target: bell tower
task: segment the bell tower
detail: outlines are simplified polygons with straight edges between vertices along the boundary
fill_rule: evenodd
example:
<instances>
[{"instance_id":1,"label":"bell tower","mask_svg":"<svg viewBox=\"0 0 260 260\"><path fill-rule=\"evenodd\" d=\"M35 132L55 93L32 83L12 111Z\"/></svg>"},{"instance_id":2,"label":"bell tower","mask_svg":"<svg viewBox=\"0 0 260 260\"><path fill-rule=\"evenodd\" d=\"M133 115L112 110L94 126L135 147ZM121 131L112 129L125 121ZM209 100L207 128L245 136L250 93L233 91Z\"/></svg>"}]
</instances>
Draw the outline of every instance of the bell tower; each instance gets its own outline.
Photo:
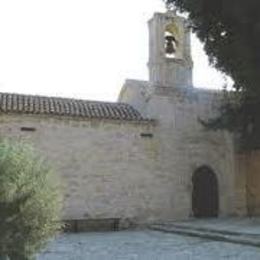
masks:
<instances>
[{"instance_id":1,"label":"bell tower","mask_svg":"<svg viewBox=\"0 0 260 260\"><path fill-rule=\"evenodd\" d=\"M169 10L165 13L155 13L152 19L148 22L149 26L149 60L148 64L149 70L149 80L152 84L167 87L192 87L192 70L193 64L191 56L190 30L186 19L177 15L174 11Z\"/></svg>"}]
</instances>

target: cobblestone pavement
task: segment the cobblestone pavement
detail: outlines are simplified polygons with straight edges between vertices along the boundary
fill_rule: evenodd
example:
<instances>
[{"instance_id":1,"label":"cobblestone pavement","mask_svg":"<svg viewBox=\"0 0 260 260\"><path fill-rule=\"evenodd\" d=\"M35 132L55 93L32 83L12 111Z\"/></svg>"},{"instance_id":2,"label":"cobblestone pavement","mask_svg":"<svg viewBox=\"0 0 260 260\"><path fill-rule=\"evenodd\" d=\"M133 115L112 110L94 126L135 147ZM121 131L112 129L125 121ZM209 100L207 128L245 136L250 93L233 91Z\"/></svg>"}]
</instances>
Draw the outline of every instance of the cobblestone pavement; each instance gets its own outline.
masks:
<instances>
[{"instance_id":1,"label":"cobblestone pavement","mask_svg":"<svg viewBox=\"0 0 260 260\"><path fill-rule=\"evenodd\" d=\"M61 236L49 245L48 249L38 257L38 260L175 260L197 260L238 259L249 260L260 259L260 248L222 242L208 240L183 236L152 231L123 231L119 232L97 233L66 234Z\"/></svg>"}]
</instances>

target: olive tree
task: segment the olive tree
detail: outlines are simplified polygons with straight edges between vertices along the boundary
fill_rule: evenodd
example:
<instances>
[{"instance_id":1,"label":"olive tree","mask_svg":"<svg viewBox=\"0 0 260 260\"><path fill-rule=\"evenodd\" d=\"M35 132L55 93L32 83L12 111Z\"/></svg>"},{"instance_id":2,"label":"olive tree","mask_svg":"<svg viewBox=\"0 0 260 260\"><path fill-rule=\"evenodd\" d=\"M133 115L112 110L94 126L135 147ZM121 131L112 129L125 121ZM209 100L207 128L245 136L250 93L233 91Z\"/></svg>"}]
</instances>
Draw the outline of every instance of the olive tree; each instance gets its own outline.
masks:
<instances>
[{"instance_id":1,"label":"olive tree","mask_svg":"<svg viewBox=\"0 0 260 260\"><path fill-rule=\"evenodd\" d=\"M30 145L20 141L16 142L8 140L1 140L0 143L0 259L20 260L31 259L35 259L35 254L45 246L48 241L61 227L60 218L61 204L61 193L57 179L48 163L39 156Z\"/></svg>"}]
</instances>

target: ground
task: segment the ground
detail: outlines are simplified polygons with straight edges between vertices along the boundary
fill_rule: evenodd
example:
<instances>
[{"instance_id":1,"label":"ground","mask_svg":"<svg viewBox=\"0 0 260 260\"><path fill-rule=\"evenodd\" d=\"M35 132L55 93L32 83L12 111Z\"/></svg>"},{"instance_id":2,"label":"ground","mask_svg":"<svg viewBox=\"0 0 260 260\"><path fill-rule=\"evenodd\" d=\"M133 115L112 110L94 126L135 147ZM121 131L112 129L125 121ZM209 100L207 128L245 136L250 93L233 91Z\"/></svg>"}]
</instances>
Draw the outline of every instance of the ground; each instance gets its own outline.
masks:
<instances>
[{"instance_id":1,"label":"ground","mask_svg":"<svg viewBox=\"0 0 260 260\"><path fill-rule=\"evenodd\" d=\"M230 243L214 241L205 239L185 236L155 231L146 230L144 231L127 231L100 233L90 233L68 234L62 235L49 245L46 251L39 256L37 260L175 260L213 260L221 259L252 260L260 259L260 248Z\"/></svg>"}]
</instances>

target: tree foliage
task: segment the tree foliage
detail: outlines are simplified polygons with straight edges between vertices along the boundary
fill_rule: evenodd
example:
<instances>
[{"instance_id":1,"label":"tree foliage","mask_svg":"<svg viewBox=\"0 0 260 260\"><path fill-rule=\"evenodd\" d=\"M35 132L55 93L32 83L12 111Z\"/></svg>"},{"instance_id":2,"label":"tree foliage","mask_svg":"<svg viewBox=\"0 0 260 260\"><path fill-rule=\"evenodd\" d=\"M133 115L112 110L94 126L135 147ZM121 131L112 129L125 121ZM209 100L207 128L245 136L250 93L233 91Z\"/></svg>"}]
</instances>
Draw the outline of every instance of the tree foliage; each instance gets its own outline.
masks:
<instances>
[{"instance_id":1,"label":"tree foliage","mask_svg":"<svg viewBox=\"0 0 260 260\"><path fill-rule=\"evenodd\" d=\"M34 259L35 254L46 245L47 241L55 234L60 227L60 222L61 198L57 183L55 180L51 169L46 162L36 155L34 150L27 144L21 142L17 143L6 140L0 142L0 256L7 257L11 260L18 260Z\"/></svg>"},{"instance_id":2,"label":"tree foliage","mask_svg":"<svg viewBox=\"0 0 260 260\"><path fill-rule=\"evenodd\" d=\"M164 0L169 4L173 4L182 12L187 12L190 20L192 29L203 43L206 52L212 65L222 72L232 77L234 81L234 92L230 95L225 95L226 99L221 109L221 117L209 121L209 126L215 128L224 128L236 132L240 138L240 144L242 144L243 148L256 149L260 148L260 118L259 114L260 110L260 53L259 49L260 43L260 0L238 0L234 1L228 0Z\"/></svg>"}]
</instances>

